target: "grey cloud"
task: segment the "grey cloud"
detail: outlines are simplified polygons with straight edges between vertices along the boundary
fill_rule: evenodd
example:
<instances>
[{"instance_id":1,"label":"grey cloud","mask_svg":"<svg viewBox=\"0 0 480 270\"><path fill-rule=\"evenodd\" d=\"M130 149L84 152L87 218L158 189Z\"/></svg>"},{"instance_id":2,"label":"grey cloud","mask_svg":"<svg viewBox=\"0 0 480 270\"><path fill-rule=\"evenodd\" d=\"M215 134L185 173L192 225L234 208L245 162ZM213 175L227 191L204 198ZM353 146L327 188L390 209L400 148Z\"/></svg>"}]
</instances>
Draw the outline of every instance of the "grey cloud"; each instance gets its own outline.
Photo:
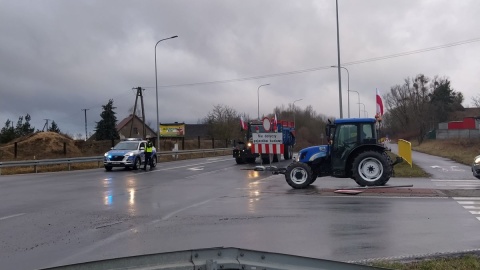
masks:
<instances>
[{"instance_id":1,"label":"grey cloud","mask_svg":"<svg viewBox=\"0 0 480 270\"><path fill-rule=\"evenodd\" d=\"M180 38L163 42L157 48L159 85L169 85L247 77L331 65L336 65L335 1L185 1L65 1L1 0L0 5L0 116L0 123L27 113L32 114L36 127L43 126L43 118L54 118L61 127L72 133L83 132L83 115L80 108L89 108L89 129L99 120L100 106L113 97L120 119L126 116L134 101L132 87L146 87L145 95L148 120L155 122L155 88L154 59L154 44L160 39L174 35ZM477 1L422 1L340 0L340 30L342 62L352 61L433 46L476 37L479 21L477 17L480 5ZM194 122L204 117L214 104L225 104L256 117L257 87L263 83L271 83L270 87L261 89L261 109L263 113L271 112L275 106L289 103L298 98L305 98L298 106L312 105L319 113L338 116L338 97L337 74L335 68L308 73L232 83L159 89L160 122L181 121ZM349 66L351 89L359 91L370 115L374 113L374 93L376 86L385 93L390 86L402 82L403 78L422 72L429 76L437 75L449 75L455 89L463 91L467 100L477 92L471 85L478 85L478 43L433 52L359 65ZM346 115L347 80L346 73L342 72L344 115ZM351 108L356 107L356 93L351 98Z\"/></svg>"}]
</instances>

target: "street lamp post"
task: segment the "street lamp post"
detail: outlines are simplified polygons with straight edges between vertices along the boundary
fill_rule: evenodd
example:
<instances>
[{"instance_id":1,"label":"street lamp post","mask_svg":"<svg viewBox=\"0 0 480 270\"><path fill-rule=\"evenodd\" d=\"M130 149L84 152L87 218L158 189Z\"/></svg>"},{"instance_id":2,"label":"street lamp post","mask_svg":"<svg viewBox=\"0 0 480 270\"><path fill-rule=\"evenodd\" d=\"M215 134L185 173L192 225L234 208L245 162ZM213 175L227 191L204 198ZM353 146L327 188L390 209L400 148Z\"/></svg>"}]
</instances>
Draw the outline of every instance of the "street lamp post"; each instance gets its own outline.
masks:
<instances>
[{"instance_id":1,"label":"street lamp post","mask_svg":"<svg viewBox=\"0 0 480 270\"><path fill-rule=\"evenodd\" d=\"M156 97L156 116L157 136L157 148L160 148L160 144L159 140L160 136L159 121L159 115L158 96L158 87L157 70L157 66L156 49L158 44L162 41L170 39L177 38L178 36L176 35L171 37L159 40L155 45L155 71ZM145 119L142 120L145 121Z\"/></svg>"},{"instance_id":2,"label":"street lamp post","mask_svg":"<svg viewBox=\"0 0 480 270\"><path fill-rule=\"evenodd\" d=\"M350 118L350 109L349 94L350 90L349 85L349 70L347 68L340 66L340 68L345 69L347 72L347 79L348 77L347 84L347 89L348 87L347 91L348 109L348 118ZM333 68L337 68L339 66L330 66Z\"/></svg>"},{"instance_id":3,"label":"street lamp post","mask_svg":"<svg viewBox=\"0 0 480 270\"><path fill-rule=\"evenodd\" d=\"M295 100L293 103L293 108L294 122L294 128L296 128L296 120L295 116L296 117L295 102L303 100L304 99L297 99L299 100Z\"/></svg>"},{"instance_id":4,"label":"street lamp post","mask_svg":"<svg viewBox=\"0 0 480 270\"><path fill-rule=\"evenodd\" d=\"M257 108L258 112L257 110L258 116L257 115L258 119L259 120L260 120L259 115L259 89L263 86L271 85L269 83L268 84L264 84L259 86L257 90Z\"/></svg>"},{"instance_id":5,"label":"street lamp post","mask_svg":"<svg viewBox=\"0 0 480 270\"><path fill-rule=\"evenodd\" d=\"M359 119L360 117L360 99L359 92L354 90L349 90L349 92L356 92L358 96L358 103L359 110L358 113L359 111L358 115Z\"/></svg>"},{"instance_id":6,"label":"street lamp post","mask_svg":"<svg viewBox=\"0 0 480 270\"><path fill-rule=\"evenodd\" d=\"M364 114L365 117L365 113L366 114L368 118L368 112L366 111L365 104L363 103L359 103L357 104L362 104L364 108L363 110Z\"/></svg>"},{"instance_id":7,"label":"street lamp post","mask_svg":"<svg viewBox=\"0 0 480 270\"><path fill-rule=\"evenodd\" d=\"M339 33L339 29L338 10L338 0L336 0L336 13L337 39L337 64L338 70L339 90L339 100L340 114L340 118L343 118L342 97L341 84L341 79L340 60L340 48Z\"/></svg>"}]
</instances>

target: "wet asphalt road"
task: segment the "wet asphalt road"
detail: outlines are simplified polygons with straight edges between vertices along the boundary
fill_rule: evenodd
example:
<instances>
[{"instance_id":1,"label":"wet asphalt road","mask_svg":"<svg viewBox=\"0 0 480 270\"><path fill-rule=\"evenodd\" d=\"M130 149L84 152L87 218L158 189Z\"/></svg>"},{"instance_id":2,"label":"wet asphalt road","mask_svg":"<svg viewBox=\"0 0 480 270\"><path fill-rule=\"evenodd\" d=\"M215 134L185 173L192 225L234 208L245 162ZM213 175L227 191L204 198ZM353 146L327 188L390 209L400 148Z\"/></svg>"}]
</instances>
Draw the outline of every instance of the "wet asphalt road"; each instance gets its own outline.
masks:
<instances>
[{"instance_id":1,"label":"wet asphalt road","mask_svg":"<svg viewBox=\"0 0 480 270\"><path fill-rule=\"evenodd\" d=\"M236 165L230 156L159 164L154 171L126 171L119 169L107 173L101 169L83 171L0 177L0 261L3 269L33 269L100 259L197 248L228 246L285 253L312 257L347 261L383 257L443 252L480 248L480 221L464 205L480 208L479 198L377 196L332 196L322 189L357 187L351 179L319 178L311 188L304 190L292 190L285 182L283 176L273 176L269 173L244 170L248 165ZM417 187L427 189L437 187L431 179L397 179L390 180L389 185L413 184Z\"/></svg>"}]
</instances>

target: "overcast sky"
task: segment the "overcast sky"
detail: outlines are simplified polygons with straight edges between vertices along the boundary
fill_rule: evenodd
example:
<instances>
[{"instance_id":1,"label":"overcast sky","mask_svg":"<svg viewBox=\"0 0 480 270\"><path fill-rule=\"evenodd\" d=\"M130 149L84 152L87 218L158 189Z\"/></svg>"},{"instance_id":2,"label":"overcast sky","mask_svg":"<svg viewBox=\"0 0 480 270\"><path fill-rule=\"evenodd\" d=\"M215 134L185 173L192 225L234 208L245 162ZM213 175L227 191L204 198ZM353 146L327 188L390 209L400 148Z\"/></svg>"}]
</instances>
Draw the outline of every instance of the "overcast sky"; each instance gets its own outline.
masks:
<instances>
[{"instance_id":1,"label":"overcast sky","mask_svg":"<svg viewBox=\"0 0 480 270\"><path fill-rule=\"evenodd\" d=\"M330 68L291 75L213 84L170 87L164 86L236 79L337 65L335 0L250 0L186 1L182 0L160 1L130 1L0 0L0 126L8 119L16 121L20 115L31 114L34 127L42 129L46 118L55 120L62 130L71 134L84 133L84 113L80 110L87 107L88 130L92 131L100 119L101 105L113 99L119 121L125 117L136 99L132 87L144 87L146 118L154 125L156 120L154 47L158 40L175 35L180 37L160 42L157 50L160 122L177 122L195 123L209 112L215 104L226 104L255 118L257 114L257 87L262 84L271 83L260 89L260 114L272 113L274 106L287 105L297 99L304 99L295 105L302 107L310 105L320 114L339 116L338 74L336 69ZM339 0L341 63L373 58L437 46L480 37L480 1L420 0L387 1L383 0ZM449 77L454 89L465 94L464 106L471 106L471 97L479 94L480 78L480 42L473 43L390 59L345 66L350 71L350 89L358 91L370 117L375 114L375 88L385 94L394 84L401 84L405 78L422 73L430 77L437 75ZM342 70L343 116L347 117L347 74ZM357 94L351 92L351 116L358 116Z\"/></svg>"}]
</instances>

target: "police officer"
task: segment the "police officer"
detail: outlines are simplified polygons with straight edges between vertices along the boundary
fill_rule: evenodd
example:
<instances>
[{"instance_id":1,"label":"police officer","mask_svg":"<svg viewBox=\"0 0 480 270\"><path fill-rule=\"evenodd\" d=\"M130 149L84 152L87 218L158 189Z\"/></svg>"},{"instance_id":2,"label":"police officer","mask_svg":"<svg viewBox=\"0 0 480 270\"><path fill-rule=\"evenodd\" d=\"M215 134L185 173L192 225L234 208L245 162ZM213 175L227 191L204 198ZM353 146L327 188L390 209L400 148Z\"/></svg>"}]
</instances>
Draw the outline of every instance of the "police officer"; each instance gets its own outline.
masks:
<instances>
[{"instance_id":1,"label":"police officer","mask_svg":"<svg viewBox=\"0 0 480 270\"><path fill-rule=\"evenodd\" d=\"M151 167L149 168L152 169L152 157L153 147L152 138L147 138L148 141L147 142L145 149L145 157L144 170L146 170L147 164Z\"/></svg>"}]
</instances>

